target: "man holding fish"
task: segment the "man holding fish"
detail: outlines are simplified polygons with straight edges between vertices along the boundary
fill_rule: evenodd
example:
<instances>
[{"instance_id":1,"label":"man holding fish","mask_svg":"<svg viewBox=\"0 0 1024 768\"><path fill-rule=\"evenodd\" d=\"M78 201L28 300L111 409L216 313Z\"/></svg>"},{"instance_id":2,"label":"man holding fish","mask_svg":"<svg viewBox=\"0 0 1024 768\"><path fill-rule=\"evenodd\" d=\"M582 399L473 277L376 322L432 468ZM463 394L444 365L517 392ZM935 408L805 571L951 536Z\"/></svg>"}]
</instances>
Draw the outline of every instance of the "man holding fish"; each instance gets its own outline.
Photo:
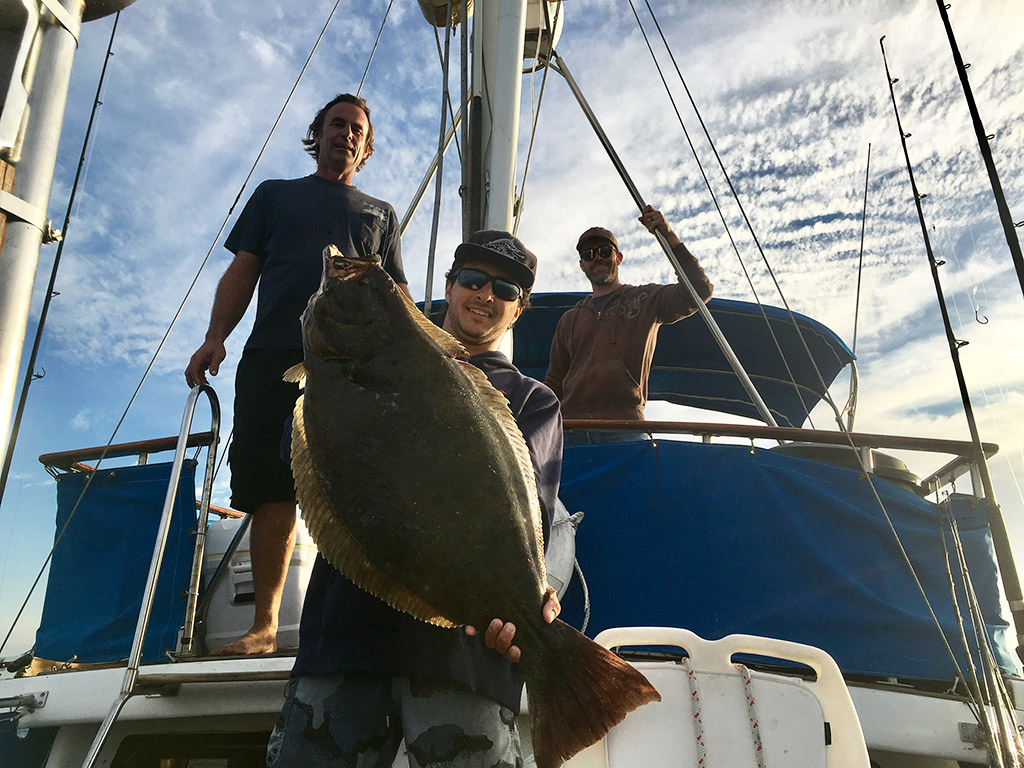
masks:
<instances>
[{"instance_id":1,"label":"man holding fish","mask_svg":"<svg viewBox=\"0 0 1024 768\"><path fill-rule=\"evenodd\" d=\"M441 617L423 619L419 600L385 576L345 577L331 562L351 574L361 568L336 540L334 512L340 507L352 507L354 496L322 489L319 478L330 474L330 448L317 455L316 421L330 422L333 436L358 420L358 397L370 390L368 423L380 435L387 462L402 462L386 443L392 423L402 423L403 367L428 366L406 349L376 368L361 365L344 345L327 344L332 324L349 335L353 328L371 328L353 344L363 359L372 356L374 334L382 350L392 349L419 330L456 354L440 364L484 373L484 387L501 399L500 408L513 417L528 450L529 504L539 512L537 535L547 538L558 490L563 442L558 402L548 387L520 373L497 348L526 306L536 273L537 258L511 233L485 230L458 247L446 284L447 307L442 335L410 307L401 307L382 272L339 255L327 258L326 275L340 274L339 290L378 278L379 292L390 293L391 315L340 314L360 302L357 296L329 304L332 287L327 276L319 294L312 299L302 322L306 335L306 393L297 410L292 459L303 514L323 553L317 559L304 602L299 649L284 708L268 746L268 766L329 765L390 766L404 736L412 765L521 765L516 719L524 678L511 662L520 660L513 623L494 619L482 638L472 627L459 627ZM373 466L374 445L359 437L367 432L353 427L353 436L337 438L352 456L344 460L344 485L360 485L365 474L382 475L380 471L360 473L360 460ZM354 359L341 365L346 380L331 381L329 401L315 411L317 353L330 361ZM404 464L395 468L427 505L451 506L434 496L434 469L427 467L420 483L414 467ZM423 455L421 463L462 461L455 446L461 436L437 434L437 453ZM543 622L552 623L560 608L550 592L538 605ZM393 489L382 486L365 496L387 508ZM396 524L385 509L365 514L390 529ZM450 554L438 550L429 568L443 569ZM405 426L395 439L404 443L418 438ZM468 491L484 478L468 475L463 481ZM328 521L318 521L320 493ZM367 312L378 310L381 301L373 299ZM500 565L501 551L491 555Z\"/></svg>"}]
</instances>

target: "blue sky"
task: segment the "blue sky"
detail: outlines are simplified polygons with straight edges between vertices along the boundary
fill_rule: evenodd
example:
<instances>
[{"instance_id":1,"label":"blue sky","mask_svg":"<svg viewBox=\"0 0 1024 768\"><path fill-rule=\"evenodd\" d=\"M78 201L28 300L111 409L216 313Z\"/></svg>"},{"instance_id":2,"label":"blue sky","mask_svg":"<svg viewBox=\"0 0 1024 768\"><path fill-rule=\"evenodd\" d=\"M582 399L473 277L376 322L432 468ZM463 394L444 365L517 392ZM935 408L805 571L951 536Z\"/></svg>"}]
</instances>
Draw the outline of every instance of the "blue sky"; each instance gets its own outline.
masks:
<instances>
[{"instance_id":1,"label":"blue sky","mask_svg":"<svg viewBox=\"0 0 1024 768\"><path fill-rule=\"evenodd\" d=\"M824 322L851 344L867 146L873 146L858 341L861 393L856 427L859 431L968 439L913 205L878 42L885 41L919 187L928 193L924 209L958 337L971 341L961 352L983 439L1003 446L991 467L1019 560L1024 558L1024 502L1015 477L1024 473L1020 426L1024 421L1024 302L999 224L935 3L867 0L680 3L650 0L791 308ZM181 371L203 335L216 283L230 259L217 234L333 2L307 2L301 17L268 0L229 0L164 3L140 0L122 13L99 112L37 368L47 373L32 389L12 474L0 512L0 616L21 600L52 541L54 484L35 459L40 453L106 443L208 250L211 256L115 441L174 434L187 393ZM721 298L753 298L628 6L620 0L574 0L565 7L565 27L558 47L646 199L661 208L708 271ZM537 291L587 289L572 249L579 232L597 223L619 232L627 282L668 281L671 270L645 229L564 82L552 73L546 85L518 235L541 257ZM373 109L377 151L355 181L403 214L436 147L441 78L433 34L414 2L395 2L363 91ZM1011 210L1024 217L1024 8L1008 0L956 4L949 11L993 147ZM357 88L387 2L342 3L242 198L263 178L301 176L314 169L299 141L314 111L331 95ZM61 222L113 17L85 25L75 66L49 216ZM668 79L759 296L767 303L780 303L674 74ZM413 295L423 298L432 200L429 193L402 243ZM449 152L433 296L458 238L457 153ZM251 321L250 314L229 341L229 359L214 382L229 418L234 368ZM528 122L541 87L540 74L524 80L523 113ZM54 250L44 248L33 311L36 318ZM35 623L22 624L5 654L30 645ZM934 470L945 459L907 456L920 475ZM227 502L227 469L217 478L217 500ZM815 426L831 428L831 415L818 411ZM845 401L845 379L834 387L837 402ZM664 67L672 66L657 40L653 40ZM655 404L649 417L675 415Z\"/></svg>"}]
</instances>

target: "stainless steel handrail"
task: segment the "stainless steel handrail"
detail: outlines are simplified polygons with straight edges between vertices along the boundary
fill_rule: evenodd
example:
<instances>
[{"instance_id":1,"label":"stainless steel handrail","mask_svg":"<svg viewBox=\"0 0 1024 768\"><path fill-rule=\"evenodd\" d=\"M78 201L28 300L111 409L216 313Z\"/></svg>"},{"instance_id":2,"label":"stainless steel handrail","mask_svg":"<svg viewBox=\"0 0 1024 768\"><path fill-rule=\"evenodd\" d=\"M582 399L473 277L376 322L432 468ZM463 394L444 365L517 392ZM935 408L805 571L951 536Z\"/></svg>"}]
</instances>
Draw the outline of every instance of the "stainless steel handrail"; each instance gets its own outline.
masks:
<instances>
[{"instance_id":1,"label":"stainless steel handrail","mask_svg":"<svg viewBox=\"0 0 1024 768\"><path fill-rule=\"evenodd\" d=\"M205 540L205 519L208 514L209 500L220 422L220 411L219 402L213 388L207 385L199 385L190 392L184 412L167 492L165 500L132 646L120 691L98 730L83 764L83 768L93 768L112 726L129 698L133 695L141 659L145 635L153 605L157 580L166 544L180 476L184 462L191 424L199 396L204 393L210 401L213 439L208 450L207 476L204 482L203 496L204 500L200 516L201 527L197 532L197 555L200 566L202 561L202 545Z\"/></svg>"}]
</instances>

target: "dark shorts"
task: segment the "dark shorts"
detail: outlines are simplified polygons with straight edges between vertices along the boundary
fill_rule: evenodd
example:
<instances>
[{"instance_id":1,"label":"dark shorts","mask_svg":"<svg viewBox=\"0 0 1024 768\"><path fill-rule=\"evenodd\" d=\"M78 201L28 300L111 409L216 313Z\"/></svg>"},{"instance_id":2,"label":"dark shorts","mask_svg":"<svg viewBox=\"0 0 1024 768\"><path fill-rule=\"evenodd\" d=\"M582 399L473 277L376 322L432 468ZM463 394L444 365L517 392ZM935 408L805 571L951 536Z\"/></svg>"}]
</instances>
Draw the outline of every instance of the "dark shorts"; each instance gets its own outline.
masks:
<instances>
[{"instance_id":1,"label":"dark shorts","mask_svg":"<svg viewBox=\"0 0 1024 768\"><path fill-rule=\"evenodd\" d=\"M234 434L228 458L231 469L232 507L251 514L260 504L296 500L290 465L281 458L281 441L286 421L290 417L299 392L298 384L284 382L281 377L287 369L303 360L302 350L257 350L245 350L239 363L236 375L234 409Z\"/></svg>"},{"instance_id":2,"label":"dark shorts","mask_svg":"<svg viewBox=\"0 0 1024 768\"><path fill-rule=\"evenodd\" d=\"M404 737L410 768L490 768L494 766L522 767L519 738L514 711L453 682L415 678L392 678L363 673L346 673L322 677L297 677L288 682L285 704L268 744L267 768L390 768Z\"/></svg>"}]
</instances>

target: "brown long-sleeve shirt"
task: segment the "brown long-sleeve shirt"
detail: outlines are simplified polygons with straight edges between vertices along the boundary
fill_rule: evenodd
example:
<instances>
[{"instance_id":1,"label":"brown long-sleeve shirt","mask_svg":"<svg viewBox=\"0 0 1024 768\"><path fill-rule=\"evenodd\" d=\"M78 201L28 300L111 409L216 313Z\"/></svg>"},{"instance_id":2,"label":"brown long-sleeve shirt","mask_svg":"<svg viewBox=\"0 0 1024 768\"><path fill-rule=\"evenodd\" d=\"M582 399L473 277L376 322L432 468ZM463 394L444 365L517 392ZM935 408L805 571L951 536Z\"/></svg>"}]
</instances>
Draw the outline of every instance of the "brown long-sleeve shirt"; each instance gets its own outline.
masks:
<instances>
[{"instance_id":1,"label":"brown long-sleeve shirt","mask_svg":"<svg viewBox=\"0 0 1024 768\"><path fill-rule=\"evenodd\" d=\"M551 348L550 363L545 382L560 399L563 419L643 419L648 389L648 380L659 328L663 324L671 324L697 311L697 306L682 283L666 285L651 284L638 286L625 285L610 294L601 311L597 310L592 296L586 297L564 314L557 325ZM713 288L699 264L679 245L674 249L679 257L681 249L688 258L682 262L688 278L704 302L710 299Z\"/></svg>"}]
</instances>

